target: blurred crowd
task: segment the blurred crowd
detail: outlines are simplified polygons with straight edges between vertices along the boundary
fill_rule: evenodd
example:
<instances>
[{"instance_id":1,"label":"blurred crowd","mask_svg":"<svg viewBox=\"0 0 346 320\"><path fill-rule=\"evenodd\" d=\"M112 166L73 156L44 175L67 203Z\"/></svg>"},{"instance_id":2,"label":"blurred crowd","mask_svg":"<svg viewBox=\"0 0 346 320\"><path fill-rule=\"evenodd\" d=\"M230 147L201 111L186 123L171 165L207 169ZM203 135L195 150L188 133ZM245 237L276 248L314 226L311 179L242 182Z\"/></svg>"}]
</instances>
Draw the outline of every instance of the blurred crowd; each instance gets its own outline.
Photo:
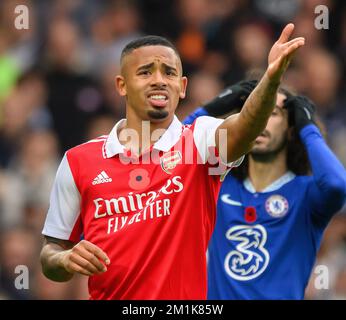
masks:
<instances>
[{"instance_id":1,"label":"blurred crowd","mask_svg":"<svg viewBox=\"0 0 346 320\"><path fill-rule=\"evenodd\" d=\"M292 21L296 24L295 35L306 37L306 46L299 51L284 78L284 83L298 92L306 94L316 103L318 113L326 126L328 143L344 164L346 163L346 6L343 1L321 0L103 0L1 0L0 5L0 272L0 299L88 299L86 277L76 277L69 283L55 283L42 276L39 261L39 253L42 243L41 231L49 203L49 194L60 159L68 148L109 132L116 121L125 115L124 102L116 92L113 78L119 71L119 57L125 44L141 35L152 34L165 36L174 42L181 54L185 73L189 78L187 98L178 106L177 115L181 120L197 107L214 97L225 87L247 76L250 70L265 70L270 48L285 24ZM329 271L328 289L316 289L315 282L319 275L314 272L306 292L306 299L346 299L346 209L337 214L326 231L316 265L326 265ZM17 265L28 265L30 278L28 290L17 290L13 284L17 275L14 270ZM29 29L16 30L14 8L24 3L29 9ZM315 29L315 6L325 4L329 10L329 30Z\"/></svg>"}]
</instances>

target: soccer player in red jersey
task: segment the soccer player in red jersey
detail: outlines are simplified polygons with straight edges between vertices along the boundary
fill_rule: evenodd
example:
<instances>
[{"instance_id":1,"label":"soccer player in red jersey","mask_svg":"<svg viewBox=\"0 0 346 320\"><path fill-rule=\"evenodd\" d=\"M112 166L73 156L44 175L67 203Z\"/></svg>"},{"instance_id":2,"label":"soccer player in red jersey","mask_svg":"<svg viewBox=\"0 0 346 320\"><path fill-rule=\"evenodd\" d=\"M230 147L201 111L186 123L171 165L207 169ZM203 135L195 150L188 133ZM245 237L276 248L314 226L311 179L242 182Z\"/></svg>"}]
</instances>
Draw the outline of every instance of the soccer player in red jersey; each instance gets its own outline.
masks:
<instances>
[{"instance_id":1,"label":"soccer player in red jersey","mask_svg":"<svg viewBox=\"0 0 346 320\"><path fill-rule=\"evenodd\" d=\"M119 93L126 98L126 118L117 123L108 136L103 136L68 150L65 154L59 168L51 195L50 206L43 231L45 241L41 254L41 260L44 274L54 281L68 281L76 273L89 276L89 291L91 299L206 299L207 278L205 253L215 223L216 203L221 177L210 173L218 165L214 160L219 159L231 166L238 165L242 157L251 147L254 140L264 129L275 104L276 95L280 80L294 52L305 43L303 38L289 39L295 26L288 24L269 53L267 71L244 105L240 113L223 120L210 117L200 117L190 126L183 126L174 114L180 98L185 98L187 79L183 76L181 60L175 47L164 38L153 36L143 37L128 44L123 51L121 61L121 75L116 77L116 87Z\"/></svg>"}]
</instances>

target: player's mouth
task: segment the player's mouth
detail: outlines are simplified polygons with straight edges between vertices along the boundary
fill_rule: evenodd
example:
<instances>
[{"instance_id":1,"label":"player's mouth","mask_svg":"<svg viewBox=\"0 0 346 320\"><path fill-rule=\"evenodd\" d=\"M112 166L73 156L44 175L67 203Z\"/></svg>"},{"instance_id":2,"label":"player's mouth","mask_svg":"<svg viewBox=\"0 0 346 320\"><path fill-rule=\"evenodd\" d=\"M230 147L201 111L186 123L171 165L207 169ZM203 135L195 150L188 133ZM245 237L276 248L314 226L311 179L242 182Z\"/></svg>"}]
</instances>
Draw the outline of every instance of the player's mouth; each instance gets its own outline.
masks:
<instances>
[{"instance_id":1,"label":"player's mouth","mask_svg":"<svg viewBox=\"0 0 346 320\"><path fill-rule=\"evenodd\" d=\"M150 93L148 96L149 103L154 107L163 108L167 106L168 100L168 94L165 92L156 92L154 93Z\"/></svg>"}]
</instances>

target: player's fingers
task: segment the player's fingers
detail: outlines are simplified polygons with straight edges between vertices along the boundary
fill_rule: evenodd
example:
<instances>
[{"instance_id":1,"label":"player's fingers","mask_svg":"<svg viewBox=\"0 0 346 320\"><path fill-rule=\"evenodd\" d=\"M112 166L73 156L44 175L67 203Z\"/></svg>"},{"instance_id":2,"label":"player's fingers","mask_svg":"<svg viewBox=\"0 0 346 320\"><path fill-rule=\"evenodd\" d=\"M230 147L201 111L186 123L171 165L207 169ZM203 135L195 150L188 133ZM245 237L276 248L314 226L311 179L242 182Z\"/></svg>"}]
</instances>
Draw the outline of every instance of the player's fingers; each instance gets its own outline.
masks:
<instances>
[{"instance_id":1,"label":"player's fingers","mask_svg":"<svg viewBox=\"0 0 346 320\"><path fill-rule=\"evenodd\" d=\"M301 42L301 41L305 43L305 38L303 37L299 37L295 38L285 43L285 46L290 46L296 43L297 42Z\"/></svg>"},{"instance_id":2,"label":"player's fingers","mask_svg":"<svg viewBox=\"0 0 346 320\"><path fill-rule=\"evenodd\" d=\"M284 57L283 55L281 63L282 68L286 69L290 63L290 61L291 61L296 49L298 48L295 48L295 49L291 51L289 49L288 52Z\"/></svg>"},{"instance_id":3,"label":"player's fingers","mask_svg":"<svg viewBox=\"0 0 346 320\"><path fill-rule=\"evenodd\" d=\"M283 43L287 42L292 33L294 29L294 24L292 23L290 23L286 25L281 34L278 40L276 41L279 43Z\"/></svg>"},{"instance_id":4,"label":"player's fingers","mask_svg":"<svg viewBox=\"0 0 346 320\"><path fill-rule=\"evenodd\" d=\"M102 260L107 265L111 264L110 263L110 260L106 253L101 249L100 248L95 246L92 250L91 252L98 258Z\"/></svg>"},{"instance_id":5,"label":"player's fingers","mask_svg":"<svg viewBox=\"0 0 346 320\"><path fill-rule=\"evenodd\" d=\"M288 47L284 52L274 63L270 64L270 65L268 69L268 74L271 78L272 76L276 77L281 76L283 72L284 72L289 64L294 52L294 51L290 54L288 54Z\"/></svg>"},{"instance_id":6,"label":"player's fingers","mask_svg":"<svg viewBox=\"0 0 346 320\"><path fill-rule=\"evenodd\" d=\"M83 245L88 251L92 253L98 258L102 260L107 265L111 264L110 263L110 260L106 253L100 248L89 241L83 240Z\"/></svg>"},{"instance_id":7,"label":"player's fingers","mask_svg":"<svg viewBox=\"0 0 346 320\"><path fill-rule=\"evenodd\" d=\"M103 272L107 271L107 269L105 265L92 253L85 248L81 247L80 248L76 248L76 253L77 253L83 258L91 263L97 268L99 272Z\"/></svg>"},{"instance_id":8,"label":"player's fingers","mask_svg":"<svg viewBox=\"0 0 346 320\"><path fill-rule=\"evenodd\" d=\"M305 44L305 40L300 40L296 42L291 45L285 50L284 55L285 56L291 55L294 52L300 47L304 45Z\"/></svg>"},{"instance_id":9,"label":"player's fingers","mask_svg":"<svg viewBox=\"0 0 346 320\"><path fill-rule=\"evenodd\" d=\"M69 268L70 266L70 269L74 272L87 276L91 276L94 274L89 271L85 269L79 265L73 262L71 262Z\"/></svg>"},{"instance_id":10,"label":"player's fingers","mask_svg":"<svg viewBox=\"0 0 346 320\"><path fill-rule=\"evenodd\" d=\"M92 263L81 256L77 254L71 254L70 259L71 262L77 265L82 269L85 271L89 272L92 274L97 274L101 272L92 264Z\"/></svg>"},{"instance_id":11,"label":"player's fingers","mask_svg":"<svg viewBox=\"0 0 346 320\"><path fill-rule=\"evenodd\" d=\"M279 58L277 59L276 64L280 66L286 65L291 59L296 50L303 45L304 45L304 42L297 42L285 49L285 51L281 54Z\"/></svg>"}]
</instances>

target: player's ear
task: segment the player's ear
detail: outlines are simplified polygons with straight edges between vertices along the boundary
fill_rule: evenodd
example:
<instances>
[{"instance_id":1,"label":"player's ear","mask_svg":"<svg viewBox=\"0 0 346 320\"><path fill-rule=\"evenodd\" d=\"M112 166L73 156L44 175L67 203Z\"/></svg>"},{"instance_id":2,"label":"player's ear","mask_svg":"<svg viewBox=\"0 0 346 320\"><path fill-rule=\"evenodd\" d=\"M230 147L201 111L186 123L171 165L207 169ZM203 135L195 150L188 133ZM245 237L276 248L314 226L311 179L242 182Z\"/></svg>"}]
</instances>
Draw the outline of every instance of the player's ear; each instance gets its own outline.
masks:
<instances>
[{"instance_id":1,"label":"player's ear","mask_svg":"<svg viewBox=\"0 0 346 320\"><path fill-rule=\"evenodd\" d=\"M126 96L127 93L125 80L123 76L119 75L117 75L115 79L115 83L116 89L118 92L120 96Z\"/></svg>"},{"instance_id":2,"label":"player's ear","mask_svg":"<svg viewBox=\"0 0 346 320\"><path fill-rule=\"evenodd\" d=\"M187 81L188 83L187 77L182 77L181 80L181 86L180 95L179 95L181 99L184 99L186 95Z\"/></svg>"}]
</instances>

